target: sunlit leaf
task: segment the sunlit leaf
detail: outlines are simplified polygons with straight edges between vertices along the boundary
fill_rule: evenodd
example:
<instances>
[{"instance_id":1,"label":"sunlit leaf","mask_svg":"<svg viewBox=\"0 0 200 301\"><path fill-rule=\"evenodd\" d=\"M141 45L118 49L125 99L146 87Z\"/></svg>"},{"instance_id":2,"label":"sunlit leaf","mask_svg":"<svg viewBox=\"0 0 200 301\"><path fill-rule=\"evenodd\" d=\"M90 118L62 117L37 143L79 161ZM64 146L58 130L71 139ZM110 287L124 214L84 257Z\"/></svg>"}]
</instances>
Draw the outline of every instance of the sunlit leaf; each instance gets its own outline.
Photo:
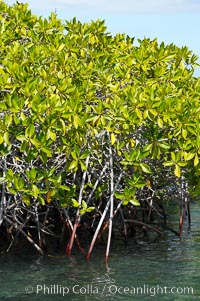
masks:
<instances>
[{"instance_id":1,"label":"sunlit leaf","mask_svg":"<svg viewBox=\"0 0 200 301\"><path fill-rule=\"evenodd\" d=\"M80 204L78 203L79 202L74 199L71 200L73 207L77 208L80 207Z\"/></svg>"},{"instance_id":2,"label":"sunlit leaf","mask_svg":"<svg viewBox=\"0 0 200 301\"><path fill-rule=\"evenodd\" d=\"M181 170L179 166L176 164L174 172L176 177L180 178L181 174Z\"/></svg>"},{"instance_id":3,"label":"sunlit leaf","mask_svg":"<svg viewBox=\"0 0 200 301\"><path fill-rule=\"evenodd\" d=\"M77 129L79 125L80 121L79 117L77 116L79 115L75 115L74 118L74 127Z\"/></svg>"},{"instance_id":4,"label":"sunlit leaf","mask_svg":"<svg viewBox=\"0 0 200 301\"><path fill-rule=\"evenodd\" d=\"M147 164L143 163L140 163L140 167L142 168L142 172L143 171L146 173L151 173L151 169L150 168Z\"/></svg>"},{"instance_id":5,"label":"sunlit leaf","mask_svg":"<svg viewBox=\"0 0 200 301\"><path fill-rule=\"evenodd\" d=\"M136 199L132 199L128 202L135 206L140 206L140 202Z\"/></svg>"},{"instance_id":6,"label":"sunlit leaf","mask_svg":"<svg viewBox=\"0 0 200 301\"><path fill-rule=\"evenodd\" d=\"M87 204L83 199L82 202L82 206L85 211L87 208Z\"/></svg>"},{"instance_id":7,"label":"sunlit leaf","mask_svg":"<svg viewBox=\"0 0 200 301\"><path fill-rule=\"evenodd\" d=\"M110 137L111 135L110 139L111 137L111 145L114 145L116 139L115 138L115 134L113 133L111 133Z\"/></svg>"},{"instance_id":8,"label":"sunlit leaf","mask_svg":"<svg viewBox=\"0 0 200 301\"><path fill-rule=\"evenodd\" d=\"M199 163L199 158L197 153L196 152L194 159L194 166L197 166Z\"/></svg>"},{"instance_id":9,"label":"sunlit leaf","mask_svg":"<svg viewBox=\"0 0 200 301\"><path fill-rule=\"evenodd\" d=\"M96 208L94 207L88 207L86 210L87 213L93 212Z\"/></svg>"}]
</instances>

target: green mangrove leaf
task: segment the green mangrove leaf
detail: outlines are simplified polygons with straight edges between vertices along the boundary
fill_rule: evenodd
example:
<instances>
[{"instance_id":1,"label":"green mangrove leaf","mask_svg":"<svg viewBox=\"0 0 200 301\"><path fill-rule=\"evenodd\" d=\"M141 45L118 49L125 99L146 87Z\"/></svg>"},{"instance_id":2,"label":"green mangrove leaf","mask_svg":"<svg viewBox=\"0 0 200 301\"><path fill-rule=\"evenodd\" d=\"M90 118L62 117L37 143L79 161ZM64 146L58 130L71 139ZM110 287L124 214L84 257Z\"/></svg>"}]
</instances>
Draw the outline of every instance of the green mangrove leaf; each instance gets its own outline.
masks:
<instances>
[{"instance_id":1,"label":"green mangrove leaf","mask_svg":"<svg viewBox=\"0 0 200 301\"><path fill-rule=\"evenodd\" d=\"M141 163L139 164L142 169L142 171L144 171L146 173L151 173L151 170L149 166L145 163Z\"/></svg>"},{"instance_id":2,"label":"green mangrove leaf","mask_svg":"<svg viewBox=\"0 0 200 301\"><path fill-rule=\"evenodd\" d=\"M128 202L135 206L140 206L140 202L136 199L132 199Z\"/></svg>"}]
</instances>

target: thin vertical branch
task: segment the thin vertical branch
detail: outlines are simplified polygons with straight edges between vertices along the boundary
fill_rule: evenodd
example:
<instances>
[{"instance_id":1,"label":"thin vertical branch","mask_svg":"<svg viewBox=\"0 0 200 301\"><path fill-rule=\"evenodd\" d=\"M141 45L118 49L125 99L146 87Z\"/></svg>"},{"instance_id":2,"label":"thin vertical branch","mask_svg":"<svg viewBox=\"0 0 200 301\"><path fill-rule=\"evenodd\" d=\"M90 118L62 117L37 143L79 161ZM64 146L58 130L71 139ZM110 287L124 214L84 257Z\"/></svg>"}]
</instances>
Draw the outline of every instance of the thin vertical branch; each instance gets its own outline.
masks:
<instances>
[{"instance_id":1,"label":"thin vertical branch","mask_svg":"<svg viewBox=\"0 0 200 301\"><path fill-rule=\"evenodd\" d=\"M114 215L116 214L118 210L120 210L120 214L123 224L124 232L125 242L127 242L128 233L127 228L127 224L126 224L123 212L121 206L123 202L123 200L121 200L118 204L117 208L115 210Z\"/></svg>"},{"instance_id":2,"label":"thin vertical branch","mask_svg":"<svg viewBox=\"0 0 200 301\"><path fill-rule=\"evenodd\" d=\"M183 200L181 200L180 208L179 219L179 238L181 238L183 229Z\"/></svg>"},{"instance_id":3,"label":"thin vertical branch","mask_svg":"<svg viewBox=\"0 0 200 301\"><path fill-rule=\"evenodd\" d=\"M100 220L98 225L97 227L91 243L90 246L89 250L87 254L87 259L89 259L93 248L95 242L98 234L102 225L103 222L105 218L107 212L110 206L110 201L111 203L110 197L107 203L103 213Z\"/></svg>"},{"instance_id":4,"label":"thin vertical branch","mask_svg":"<svg viewBox=\"0 0 200 301\"><path fill-rule=\"evenodd\" d=\"M0 225L2 224L3 220L3 214L4 210L6 207L6 186L5 181L3 181L2 186L1 198L0 207ZM3 163L3 179L5 179L7 169L7 165L5 157L3 155L2 159Z\"/></svg>"},{"instance_id":5,"label":"thin vertical branch","mask_svg":"<svg viewBox=\"0 0 200 301\"><path fill-rule=\"evenodd\" d=\"M184 203L184 177L182 172L181 179L181 201L180 206L179 221L179 238L181 238L183 229L183 209L185 204Z\"/></svg>"},{"instance_id":6,"label":"thin vertical branch","mask_svg":"<svg viewBox=\"0 0 200 301\"><path fill-rule=\"evenodd\" d=\"M80 208L78 208L77 211L74 225L71 237L68 245L66 251L69 256L71 255L71 251L73 246L74 241L76 232L78 225L80 222ZM88 164L89 164L90 157L89 155L86 159L86 169L83 174L82 181L79 194L79 198L78 201L80 207L81 205L83 196L83 192L85 184L86 177L87 173Z\"/></svg>"},{"instance_id":7,"label":"thin vertical branch","mask_svg":"<svg viewBox=\"0 0 200 301\"><path fill-rule=\"evenodd\" d=\"M110 197L107 203L105 208L98 225L96 229L95 233L91 242L89 250L87 254L87 259L89 259L91 255L94 245L94 244L96 240L100 230L103 222L105 218L107 212L110 206L111 198L111 194ZM119 184L123 173L120 174L114 189L113 193L114 195L114 193L118 187Z\"/></svg>"},{"instance_id":8,"label":"thin vertical branch","mask_svg":"<svg viewBox=\"0 0 200 301\"><path fill-rule=\"evenodd\" d=\"M39 246L42 247L42 245L41 233L40 224L38 211L38 207L39 203L38 203L36 204L35 205L35 221L36 223L38 236Z\"/></svg>"},{"instance_id":9,"label":"thin vertical branch","mask_svg":"<svg viewBox=\"0 0 200 301\"><path fill-rule=\"evenodd\" d=\"M191 220L190 207L190 202L188 190L188 184L186 181L185 186L185 201L187 214L188 222L188 223L189 228L191 224Z\"/></svg>"},{"instance_id":10,"label":"thin vertical branch","mask_svg":"<svg viewBox=\"0 0 200 301\"><path fill-rule=\"evenodd\" d=\"M68 214L67 210L65 208L64 213L66 217L66 220L65 221L68 227L68 229L72 234L73 230L73 226ZM82 251L83 250L76 234L76 232L74 237L77 245L80 251ZM66 248L66 254L69 254L69 243Z\"/></svg>"},{"instance_id":11,"label":"thin vertical branch","mask_svg":"<svg viewBox=\"0 0 200 301\"><path fill-rule=\"evenodd\" d=\"M108 220L105 224L101 231L100 232L97 237L97 242L99 240L102 235L108 227L110 219L108 219ZM117 207L114 212L113 214L113 218L114 218L120 208L123 202L124 201L120 201L120 203L118 203Z\"/></svg>"},{"instance_id":12,"label":"thin vertical branch","mask_svg":"<svg viewBox=\"0 0 200 301\"><path fill-rule=\"evenodd\" d=\"M114 179L113 162L113 156L111 144L109 134L108 132L109 147L109 151L110 165L110 213L109 224L109 228L107 244L105 260L106 264L108 261L109 252L110 248L112 232L113 220L114 200Z\"/></svg>"},{"instance_id":13,"label":"thin vertical branch","mask_svg":"<svg viewBox=\"0 0 200 301\"><path fill-rule=\"evenodd\" d=\"M100 181L108 166L109 162L109 161L107 162L106 163L101 171L101 172L93 187L93 188L87 199L86 203L88 204L94 193Z\"/></svg>"}]
</instances>

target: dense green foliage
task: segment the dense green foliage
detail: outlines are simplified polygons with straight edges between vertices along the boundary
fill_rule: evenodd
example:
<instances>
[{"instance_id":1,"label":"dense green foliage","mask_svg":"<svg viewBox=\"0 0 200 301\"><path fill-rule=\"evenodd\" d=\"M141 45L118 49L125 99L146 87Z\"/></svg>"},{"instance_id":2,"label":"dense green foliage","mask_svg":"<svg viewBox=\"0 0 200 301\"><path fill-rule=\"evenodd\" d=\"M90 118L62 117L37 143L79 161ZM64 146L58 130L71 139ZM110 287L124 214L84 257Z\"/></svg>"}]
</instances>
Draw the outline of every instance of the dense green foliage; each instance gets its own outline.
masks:
<instances>
[{"instance_id":1,"label":"dense green foliage","mask_svg":"<svg viewBox=\"0 0 200 301\"><path fill-rule=\"evenodd\" d=\"M76 232L76 226L83 216L87 216L93 226L105 211L105 217L109 222L110 234L112 229L112 217L119 212L124 205L138 211L143 207L153 210L162 199L170 199L176 191L179 197L180 188L188 189L192 195L200 194L200 100L200 79L193 76L197 58L187 47L179 48L172 44L168 45L147 39L139 40L135 47L133 39L124 34L110 35L106 30L104 22L99 20L84 24L75 20L62 22L53 12L48 19L34 16L25 4L17 4L10 7L1 1L0 6L0 171L1 197L0 222L13 224L25 228L29 221L34 219L39 239L49 217L41 213L42 208L57 208L67 220L74 237ZM110 215L106 216L109 208Z\"/></svg>"}]
</instances>

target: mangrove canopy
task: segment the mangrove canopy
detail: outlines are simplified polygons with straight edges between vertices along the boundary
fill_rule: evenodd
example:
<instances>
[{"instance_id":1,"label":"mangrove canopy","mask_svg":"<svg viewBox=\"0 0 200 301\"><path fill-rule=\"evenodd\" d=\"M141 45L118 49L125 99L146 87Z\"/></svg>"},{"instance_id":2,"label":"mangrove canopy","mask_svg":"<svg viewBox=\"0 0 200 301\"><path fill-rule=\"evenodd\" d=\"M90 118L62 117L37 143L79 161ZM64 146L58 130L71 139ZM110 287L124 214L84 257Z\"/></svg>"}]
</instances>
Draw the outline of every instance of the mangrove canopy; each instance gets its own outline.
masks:
<instances>
[{"instance_id":1,"label":"mangrove canopy","mask_svg":"<svg viewBox=\"0 0 200 301\"><path fill-rule=\"evenodd\" d=\"M118 232L124 240L136 235L138 230L147 233L154 232L159 236L163 228L167 227L167 216L165 205L167 201L180 202L180 229L174 231L181 235L184 215L187 214L189 221L189 199L200 194L200 79L194 76L198 58L186 46L181 48L173 44L167 45L156 40L145 39L137 41L125 34L112 35L106 30L105 22L100 20L82 23L75 18L70 21L62 21L52 12L48 19L33 15L26 4L15 3L12 7L1 1L0 6L0 208L0 235L5 247L9 249L22 235L41 253L46 249L51 238L66 246L67 254L71 253L73 244L87 249L87 257L90 257L94 244L106 237L106 261L108 257L112 232Z\"/></svg>"}]
</instances>

